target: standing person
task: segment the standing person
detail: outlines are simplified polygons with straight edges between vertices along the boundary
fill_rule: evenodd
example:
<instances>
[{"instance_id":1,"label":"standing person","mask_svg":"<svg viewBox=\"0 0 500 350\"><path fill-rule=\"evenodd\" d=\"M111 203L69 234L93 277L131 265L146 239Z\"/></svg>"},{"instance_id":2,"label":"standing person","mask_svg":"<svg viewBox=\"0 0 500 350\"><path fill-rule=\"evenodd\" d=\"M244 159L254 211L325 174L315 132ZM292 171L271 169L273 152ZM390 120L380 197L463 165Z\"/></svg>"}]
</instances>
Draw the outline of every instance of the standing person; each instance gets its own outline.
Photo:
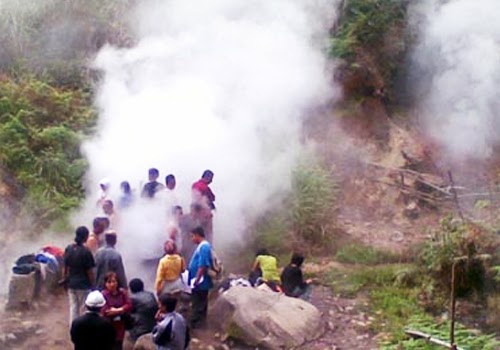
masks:
<instances>
[{"instance_id":1,"label":"standing person","mask_svg":"<svg viewBox=\"0 0 500 350\"><path fill-rule=\"evenodd\" d=\"M183 210L181 206L176 205L172 209L172 216L167 226L167 233L168 239L172 240L175 242L178 252L182 251L182 246L183 242L182 240L181 233L180 222L183 216Z\"/></svg>"},{"instance_id":2,"label":"standing person","mask_svg":"<svg viewBox=\"0 0 500 350\"><path fill-rule=\"evenodd\" d=\"M72 322L70 331L71 339L74 345L74 350L112 350L115 342L116 334L115 330L110 321L100 315L100 313L102 308L106 303L104 296L98 291L94 291L89 293L85 301L87 312L83 315L78 317Z\"/></svg>"},{"instance_id":3,"label":"standing person","mask_svg":"<svg viewBox=\"0 0 500 350\"><path fill-rule=\"evenodd\" d=\"M87 248L91 251L94 256L98 249L104 246L104 239L103 234L109 225L109 221L107 218L97 217L93 220L93 229L89 236L89 237L86 243Z\"/></svg>"},{"instance_id":4,"label":"standing person","mask_svg":"<svg viewBox=\"0 0 500 350\"><path fill-rule=\"evenodd\" d=\"M84 302L94 283L94 278L93 269L95 265L93 256L89 249L85 245L89 235L88 228L81 226L75 230L75 243L70 245L65 249L64 258L64 278L68 291L70 311L70 323L78 317L81 313Z\"/></svg>"},{"instance_id":5,"label":"standing person","mask_svg":"<svg viewBox=\"0 0 500 350\"><path fill-rule=\"evenodd\" d=\"M211 278L208 273L208 270L212 264L212 249L210 244L205 238L205 233L201 227L197 227L191 231L192 240L197 246L189 265L189 285L193 285L191 297L191 309L190 326L194 329L205 325L208 309L208 294L210 289L213 288L213 283Z\"/></svg>"},{"instance_id":6,"label":"standing person","mask_svg":"<svg viewBox=\"0 0 500 350\"><path fill-rule=\"evenodd\" d=\"M215 210L215 196L209 186L213 182L214 173L210 170L205 170L202 175L201 179L196 182L192 185L193 197L193 202L200 202L200 200L204 200L208 206L211 210Z\"/></svg>"},{"instance_id":7,"label":"standing person","mask_svg":"<svg viewBox=\"0 0 500 350\"><path fill-rule=\"evenodd\" d=\"M164 191L163 192L168 211L169 212L171 212L172 208L178 205L179 203L175 190L176 186L176 179L174 175L170 174L166 176L165 181L166 186Z\"/></svg>"},{"instance_id":8,"label":"standing person","mask_svg":"<svg viewBox=\"0 0 500 350\"><path fill-rule=\"evenodd\" d=\"M105 283L104 279L107 273L112 272L116 273L119 288L127 289L127 283L125 271L121 255L115 248L117 241L117 237L116 232L112 230L108 230L105 234L105 247L98 250L95 257L96 267L96 284L99 289L104 288Z\"/></svg>"},{"instance_id":9,"label":"standing person","mask_svg":"<svg viewBox=\"0 0 500 350\"><path fill-rule=\"evenodd\" d=\"M284 293L288 296L293 297L300 298L306 301L309 301L312 289L311 284L313 280L309 279L304 281L302 272L301 268L304 258L301 254L293 253L289 266L286 266L281 275L281 281Z\"/></svg>"},{"instance_id":10,"label":"standing person","mask_svg":"<svg viewBox=\"0 0 500 350\"><path fill-rule=\"evenodd\" d=\"M175 242L168 240L164 244L165 255L159 262L157 270L155 285L157 296L164 294L174 294L182 291L185 288L182 282L181 275L185 269L185 260L177 252Z\"/></svg>"},{"instance_id":11,"label":"standing person","mask_svg":"<svg viewBox=\"0 0 500 350\"><path fill-rule=\"evenodd\" d=\"M159 176L159 172L156 168L152 168L148 170L148 176L149 182L144 185L141 195L141 197L146 198L154 198L156 193L164 188L164 186L160 183L157 180Z\"/></svg>"},{"instance_id":12,"label":"standing person","mask_svg":"<svg viewBox=\"0 0 500 350\"><path fill-rule=\"evenodd\" d=\"M122 192L121 196L119 197L118 204L119 209L122 210L131 206L134 200L134 196L132 192L131 187L128 181L124 181L120 183L120 188Z\"/></svg>"},{"instance_id":13,"label":"standing person","mask_svg":"<svg viewBox=\"0 0 500 350\"><path fill-rule=\"evenodd\" d=\"M194 228L202 226L202 208L200 204L192 203L190 207L190 212L187 214L179 217L179 223L181 247L180 251L182 256L187 260L185 261L190 261L196 247L192 240L191 233Z\"/></svg>"},{"instance_id":14,"label":"standing person","mask_svg":"<svg viewBox=\"0 0 500 350\"><path fill-rule=\"evenodd\" d=\"M215 210L215 196L209 186L212 183L214 175L211 170L205 170L202 175L201 179L194 183L192 186L193 203L200 205L200 215L201 225L204 229L206 239L211 243L213 243L213 226L212 222L213 218L213 214L212 211Z\"/></svg>"},{"instance_id":15,"label":"standing person","mask_svg":"<svg viewBox=\"0 0 500 350\"><path fill-rule=\"evenodd\" d=\"M130 336L134 342L142 335L145 334L150 333L154 327L156 323L155 317L158 310L158 304L153 293L148 291L144 291L144 286L143 281L137 278L133 278L129 283L129 288L131 292L130 298L132 303L131 313L134 320L134 326L129 331Z\"/></svg>"},{"instance_id":16,"label":"standing person","mask_svg":"<svg viewBox=\"0 0 500 350\"><path fill-rule=\"evenodd\" d=\"M98 199L96 204L98 208L101 207L105 200L110 198L109 197L110 183L109 179L105 178L106 179L102 179L99 183L99 190Z\"/></svg>"},{"instance_id":17,"label":"standing person","mask_svg":"<svg viewBox=\"0 0 500 350\"><path fill-rule=\"evenodd\" d=\"M125 290L118 287L117 275L113 272L108 272L104 278L105 286L103 291L103 295L106 301L106 305L102 309L103 316L110 320L112 325L116 332L115 342L112 350L122 350L123 342L125 335L125 316L130 313L132 306L131 302Z\"/></svg>"},{"instance_id":18,"label":"standing person","mask_svg":"<svg viewBox=\"0 0 500 350\"><path fill-rule=\"evenodd\" d=\"M115 210L113 201L108 199L109 200L105 200L102 206L102 207L104 213L107 217L109 221L109 228L116 229L119 223L119 220L118 215Z\"/></svg>"},{"instance_id":19,"label":"standing person","mask_svg":"<svg viewBox=\"0 0 500 350\"><path fill-rule=\"evenodd\" d=\"M175 311L177 302L177 300L167 295L162 295L159 300L160 308L160 313L162 314L163 318L153 330L153 342L158 345L158 350L184 350L188 348L190 340L190 334L189 329L183 316Z\"/></svg>"}]
</instances>

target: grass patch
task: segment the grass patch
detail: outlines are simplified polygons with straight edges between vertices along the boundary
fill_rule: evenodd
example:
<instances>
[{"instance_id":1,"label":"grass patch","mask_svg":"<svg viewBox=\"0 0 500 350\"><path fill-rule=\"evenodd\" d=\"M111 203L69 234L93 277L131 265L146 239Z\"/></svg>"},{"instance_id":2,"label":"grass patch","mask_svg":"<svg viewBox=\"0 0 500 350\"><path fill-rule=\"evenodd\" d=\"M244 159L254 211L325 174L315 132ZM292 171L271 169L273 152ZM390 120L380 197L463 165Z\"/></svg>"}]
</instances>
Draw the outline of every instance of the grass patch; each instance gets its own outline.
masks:
<instances>
[{"instance_id":1,"label":"grass patch","mask_svg":"<svg viewBox=\"0 0 500 350\"><path fill-rule=\"evenodd\" d=\"M343 263L354 264L360 264L369 265L393 263L400 262L402 261L402 257L398 254L388 251L379 250L372 247L359 244L348 244L348 245L341 247L338 251L335 257L336 260Z\"/></svg>"},{"instance_id":2,"label":"grass patch","mask_svg":"<svg viewBox=\"0 0 500 350\"><path fill-rule=\"evenodd\" d=\"M371 267L356 268L345 270L337 270L335 269L328 272L325 277L326 283L331 286L334 292L345 297L353 297L362 290L370 290L376 287L391 286L397 282L398 275L403 271L405 271L411 267L411 265L405 264L393 264L391 265L382 265Z\"/></svg>"}]
</instances>

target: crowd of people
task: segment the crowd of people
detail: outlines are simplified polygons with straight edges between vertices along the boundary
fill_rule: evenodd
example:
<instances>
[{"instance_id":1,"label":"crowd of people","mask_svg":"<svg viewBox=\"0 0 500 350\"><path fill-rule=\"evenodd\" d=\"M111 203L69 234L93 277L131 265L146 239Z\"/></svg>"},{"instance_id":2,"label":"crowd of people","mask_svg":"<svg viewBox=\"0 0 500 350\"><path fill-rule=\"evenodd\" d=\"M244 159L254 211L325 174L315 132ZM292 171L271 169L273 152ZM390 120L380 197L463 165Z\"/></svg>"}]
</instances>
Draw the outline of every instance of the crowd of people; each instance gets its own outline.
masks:
<instances>
[{"instance_id":1,"label":"crowd of people","mask_svg":"<svg viewBox=\"0 0 500 350\"><path fill-rule=\"evenodd\" d=\"M192 200L189 214L184 214L175 197L176 178L171 174L165 177L165 186L157 181L159 174L158 169L149 169L149 182L142 187L141 196L144 200L158 199L166 203L166 208L173 220L165 231L164 254L156 260L156 273L153 292L145 290L143 276L138 276L130 280L128 284L122 256L116 247L119 235L120 221L109 193L110 184L107 180L100 183L101 192L97 203L105 215L97 217L93 220L91 233L84 225L76 228L74 243L69 245L64 252L64 280L69 300L71 338L76 349L122 349L126 336L133 343L142 335L151 333L158 349L183 350L189 345L190 330L206 326L209 292L214 286L213 276L217 259L212 247L213 232L212 218L215 207L215 196L209 186L215 174L209 170L204 171L201 178L192 185ZM311 289L311 281L303 279L301 266L305 258L297 253L293 255L289 265L279 274L277 259L264 249L257 252L248 281L253 286L266 286L273 291L308 300ZM135 202L129 183L125 181L120 186L123 195L117 200L119 210L124 210Z\"/></svg>"},{"instance_id":2,"label":"crowd of people","mask_svg":"<svg viewBox=\"0 0 500 350\"><path fill-rule=\"evenodd\" d=\"M99 198L97 204L104 213L93 220L91 233L84 225L76 228L74 243L69 245L64 252L64 277L61 282L67 289L69 302L71 337L76 349L122 349L126 333L133 343L142 335L153 332L153 338L160 349L185 349L189 341L189 330L204 326L208 308L208 292L214 286L208 270L213 266L212 245L212 214L215 209L215 196L209 186L215 174L209 170L204 171L201 178L192 185L192 201L189 214L184 214L175 197L176 178L171 174L165 177L165 186L158 181L159 171L153 168L148 171L149 180L143 187L141 193L142 200L160 200L173 221L165 231L164 255L158 259L154 293L144 290L144 282L139 278L133 278L128 284L122 255L116 248L119 235L120 220L113 201L109 196L110 182L105 180L101 181ZM122 193L117 202L120 211L132 206L136 200L127 181L120 183ZM179 299L182 299L184 314L174 312ZM190 309L184 299L188 291L190 295Z\"/></svg>"}]
</instances>

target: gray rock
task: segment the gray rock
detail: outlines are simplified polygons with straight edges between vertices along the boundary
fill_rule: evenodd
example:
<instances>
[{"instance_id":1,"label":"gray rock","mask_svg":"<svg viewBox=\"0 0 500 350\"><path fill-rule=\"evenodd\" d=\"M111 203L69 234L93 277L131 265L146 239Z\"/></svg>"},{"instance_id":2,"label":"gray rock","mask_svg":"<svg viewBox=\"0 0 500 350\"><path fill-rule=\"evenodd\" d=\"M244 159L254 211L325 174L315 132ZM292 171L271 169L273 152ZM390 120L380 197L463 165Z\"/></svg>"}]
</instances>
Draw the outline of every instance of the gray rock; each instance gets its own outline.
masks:
<instances>
[{"instance_id":1,"label":"gray rock","mask_svg":"<svg viewBox=\"0 0 500 350\"><path fill-rule=\"evenodd\" d=\"M154 343L152 339L152 335L150 334L144 334L146 335L141 336L136 342L133 349L136 350L157 350L157 346Z\"/></svg>"},{"instance_id":2,"label":"gray rock","mask_svg":"<svg viewBox=\"0 0 500 350\"><path fill-rule=\"evenodd\" d=\"M324 325L322 321L320 312L311 304L299 299L288 297L282 294L260 290L253 288L236 286L229 289L219 297L211 311L213 319L222 321L221 327L223 332L228 333L230 337L240 340L251 346L257 346L269 349L286 349L298 347L308 341L318 338L324 332Z\"/></svg>"},{"instance_id":3,"label":"gray rock","mask_svg":"<svg viewBox=\"0 0 500 350\"><path fill-rule=\"evenodd\" d=\"M6 309L8 310L26 308L30 307L33 301L35 293L35 272L25 275L11 274L9 285L8 300L7 299Z\"/></svg>"}]
</instances>

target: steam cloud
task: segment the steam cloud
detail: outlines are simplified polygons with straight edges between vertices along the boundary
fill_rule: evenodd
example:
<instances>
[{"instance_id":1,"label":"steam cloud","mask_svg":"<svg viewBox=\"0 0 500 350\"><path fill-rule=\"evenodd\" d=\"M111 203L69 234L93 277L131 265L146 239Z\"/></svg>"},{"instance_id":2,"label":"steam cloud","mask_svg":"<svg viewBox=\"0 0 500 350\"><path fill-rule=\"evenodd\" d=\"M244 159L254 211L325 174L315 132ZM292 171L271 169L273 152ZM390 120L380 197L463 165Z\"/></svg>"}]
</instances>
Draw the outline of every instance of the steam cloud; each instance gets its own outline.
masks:
<instances>
[{"instance_id":1,"label":"steam cloud","mask_svg":"<svg viewBox=\"0 0 500 350\"><path fill-rule=\"evenodd\" d=\"M121 181L128 180L137 191L147 179L147 168L159 168L161 183L170 172L177 176L177 191L186 212L189 207L191 184L199 178L204 169L211 169L216 173L212 187L217 196L214 228L216 245L238 240L245 228L245 219L265 210L276 194L289 189L291 170L301 149L301 120L309 109L322 103L332 96L327 62L321 50L334 14L334 1L275 0L271 1L221 0L202 2L192 0L150 1L140 3L136 11L135 26L138 42L133 48L104 47L95 60L95 66L105 74L97 101L100 113L97 137L86 144L84 150L91 164L88 176L89 208L95 205L98 180L109 177L116 191ZM158 230L164 223L154 219L163 215L161 211L153 212L142 205L127 213L127 222L122 225L122 236L141 245L148 240L146 232Z\"/></svg>"},{"instance_id":2,"label":"steam cloud","mask_svg":"<svg viewBox=\"0 0 500 350\"><path fill-rule=\"evenodd\" d=\"M444 146L455 159L463 157L485 158L491 155L494 148L500 141L500 54L500 23L497 18L499 6L498 0L457 0L447 1L431 0L427 10L427 23L423 26L422 39L416 50L415 57L423 77L422 112L425 124L430 134Z\"/></svg>"}]
</instances>

